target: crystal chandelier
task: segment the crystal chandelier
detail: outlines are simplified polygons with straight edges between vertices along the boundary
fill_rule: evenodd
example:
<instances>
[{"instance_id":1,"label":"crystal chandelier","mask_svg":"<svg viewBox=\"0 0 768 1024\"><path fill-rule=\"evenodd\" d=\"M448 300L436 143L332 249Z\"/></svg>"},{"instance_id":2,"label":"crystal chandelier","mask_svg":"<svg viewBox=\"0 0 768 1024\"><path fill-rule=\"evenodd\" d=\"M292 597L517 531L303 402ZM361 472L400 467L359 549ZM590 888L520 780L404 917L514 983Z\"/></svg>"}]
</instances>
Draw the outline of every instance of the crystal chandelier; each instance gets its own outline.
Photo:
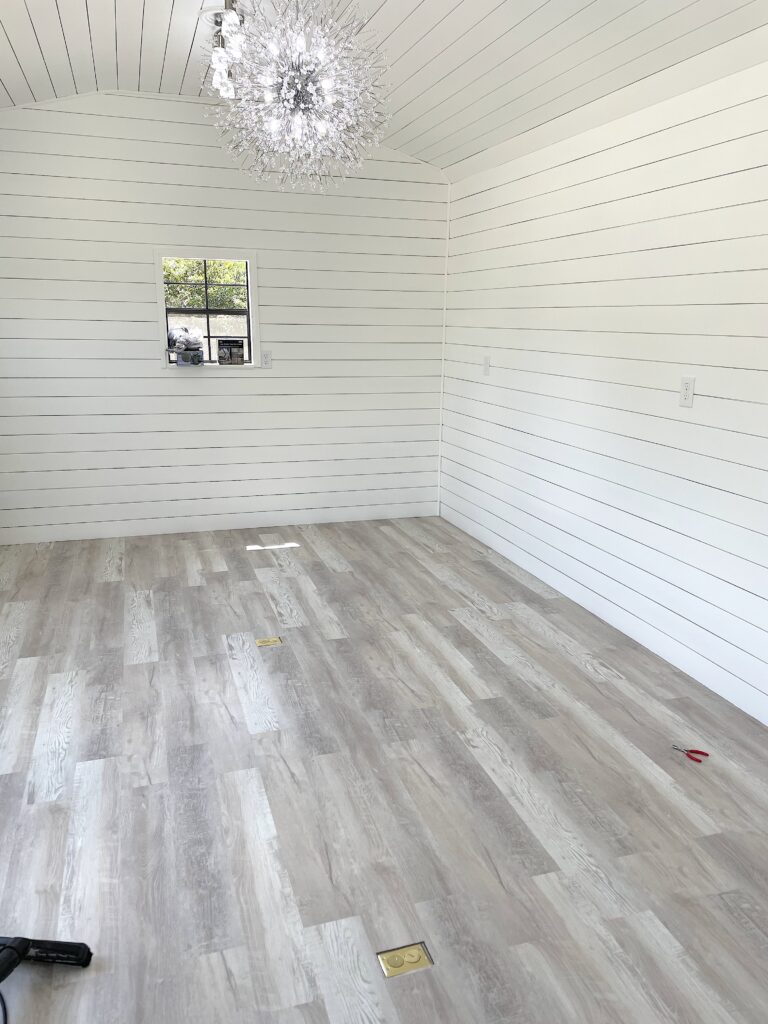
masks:
<instances>
[{"instance_id":1,"label":"crystal chandelier","mask_svg":"<svg viewBox=\"0 0 768 1024\"><path fill-rule=\"evenodd\" d=\"M212 59L213 88L223 100L217 109L217 122L227 146L246 170L263 178L276 173L282 187L302 185L324 189L332 180L360 167L369 149L379 144L387 118L383 110L385 61L355 9L334 0L272 0L268 7L263 0L226 0L227 10L217 15Z\"/></svg>"}]
</instances>

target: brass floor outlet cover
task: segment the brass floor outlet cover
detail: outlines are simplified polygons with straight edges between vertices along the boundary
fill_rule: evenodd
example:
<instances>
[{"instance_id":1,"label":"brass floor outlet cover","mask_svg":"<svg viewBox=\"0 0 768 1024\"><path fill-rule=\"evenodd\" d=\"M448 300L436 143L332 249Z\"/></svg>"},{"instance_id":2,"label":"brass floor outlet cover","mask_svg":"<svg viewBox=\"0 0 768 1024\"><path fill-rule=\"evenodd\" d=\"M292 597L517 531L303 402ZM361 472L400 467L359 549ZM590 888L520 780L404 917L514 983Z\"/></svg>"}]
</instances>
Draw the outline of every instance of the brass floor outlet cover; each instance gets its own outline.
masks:
<instances>
[{"instance_id":1,"label":"brass floor outlet cover","mask_svg":"<svg viewBox=\"0 0 768 1024\"><path fill-rule=\"evenodd\" d=\"M431 966L434 962L431 957L424 942L420 942L406 946L379 952L377 956L385 977L392 977Z\"/></svg>"},{"instance_id":2,"label":"brass floor outlet cover","mask_svg":"<svg viewBox=\"0 0 768 1024\"><path fill-rule=\"evenodd\" d=\"M255 643L257 647L262 647L278 645L282 644L282 639L278 636L273 637L269 637L256 639Z\"/></svg>"}]
</instances>

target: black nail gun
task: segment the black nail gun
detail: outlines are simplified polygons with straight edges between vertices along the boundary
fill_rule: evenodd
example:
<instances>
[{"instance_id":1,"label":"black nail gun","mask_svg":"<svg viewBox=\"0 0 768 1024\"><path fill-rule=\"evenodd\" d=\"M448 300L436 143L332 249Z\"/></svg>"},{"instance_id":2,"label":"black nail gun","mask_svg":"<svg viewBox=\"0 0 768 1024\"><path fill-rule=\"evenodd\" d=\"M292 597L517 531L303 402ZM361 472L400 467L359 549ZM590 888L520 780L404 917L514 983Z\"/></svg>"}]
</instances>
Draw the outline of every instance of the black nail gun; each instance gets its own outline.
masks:
<instances>
[{"instance_id":1,"label":"black nail gun","mask_svg":"<svg viewBox=\"0 0 768 1024\"><path fill-rule=\"evenodd\" d=\"M93 954L87 945L80 943L30 939L19 937L0 937L0 983L23 961L48 964L59 964L85 968L90 964Z\"/></svg>"}]
</instances>

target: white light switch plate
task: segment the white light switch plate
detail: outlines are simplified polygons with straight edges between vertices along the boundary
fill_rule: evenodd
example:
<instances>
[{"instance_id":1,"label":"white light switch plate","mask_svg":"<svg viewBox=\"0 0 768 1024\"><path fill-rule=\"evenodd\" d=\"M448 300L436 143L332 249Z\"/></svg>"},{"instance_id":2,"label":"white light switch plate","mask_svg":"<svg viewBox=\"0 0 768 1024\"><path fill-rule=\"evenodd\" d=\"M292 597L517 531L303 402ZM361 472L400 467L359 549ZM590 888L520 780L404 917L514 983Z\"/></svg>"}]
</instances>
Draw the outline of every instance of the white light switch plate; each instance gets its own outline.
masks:
<instances>
[{"instance_id":1,"label":"white light switch plate","mask_svg":"<svg viewBox=\"0 0 768 1024\"><path fill-rule=\"evenodd\" d=\"M261 368L268 369L272 369L272 355L271 351L267 350L261 352Z\"/></svg>"}]
</instances>

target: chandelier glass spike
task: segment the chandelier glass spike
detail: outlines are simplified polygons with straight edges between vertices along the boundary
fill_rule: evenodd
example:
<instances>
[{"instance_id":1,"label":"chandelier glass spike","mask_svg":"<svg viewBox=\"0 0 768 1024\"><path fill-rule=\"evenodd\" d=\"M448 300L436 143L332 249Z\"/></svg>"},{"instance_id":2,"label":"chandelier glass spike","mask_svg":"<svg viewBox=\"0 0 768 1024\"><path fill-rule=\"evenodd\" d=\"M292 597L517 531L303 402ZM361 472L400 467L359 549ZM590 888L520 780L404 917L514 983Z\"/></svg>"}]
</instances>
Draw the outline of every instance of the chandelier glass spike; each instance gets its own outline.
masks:
<instances>
[{"instance_id":1,"label":"chandelier glass spike","mask_svg":"<svg viewBox=\"0 0 768 1024\"><path fill-rule=\"evenodd\" d=\"M281 185L321 187L359 167L369 150L380 143L387 118L383 108L387 65L356 9L334 0L227 0L227 10L217 15L212 59L213 87L222 99L217 108L217 123L226 144L245 169L263 178L276 173Z\"/></svg>"}]
</instances>

